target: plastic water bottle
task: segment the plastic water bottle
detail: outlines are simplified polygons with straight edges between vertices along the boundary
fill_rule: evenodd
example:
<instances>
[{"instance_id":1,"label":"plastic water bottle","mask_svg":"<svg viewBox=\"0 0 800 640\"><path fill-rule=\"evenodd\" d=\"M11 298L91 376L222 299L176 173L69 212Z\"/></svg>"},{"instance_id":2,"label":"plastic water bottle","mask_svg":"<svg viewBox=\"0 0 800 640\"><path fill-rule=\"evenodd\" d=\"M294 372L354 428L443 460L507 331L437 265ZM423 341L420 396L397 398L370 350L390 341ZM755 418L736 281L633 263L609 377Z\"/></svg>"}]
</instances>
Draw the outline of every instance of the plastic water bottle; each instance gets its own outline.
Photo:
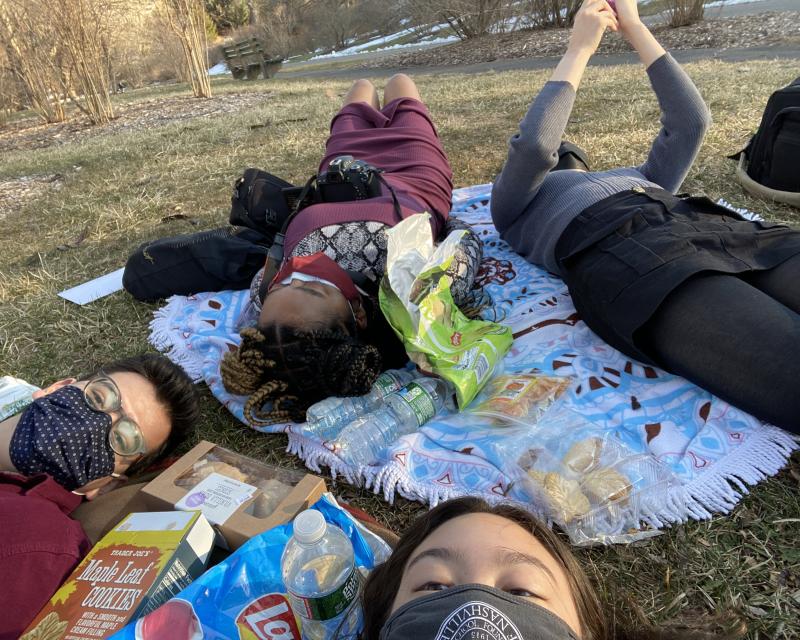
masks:
<instances>
[{"instance_id":1,"label":"plastic water bottle","mask_svg":"<svg viewBox=\"0 0 800 640\"><path fill-rule=\"evenodd\" d=\"M355 565L354 553L351 542L344 532L334 525L328 525L320 511L309 509L297 515L293 524L293 536L288 542L281 560L283 581L293 610L301 619L303 640L323 640L335 638L357 638L361 619L359 596L361 585L360 573Z\"/></svg>"},{"instance_id":2,"label":"plastic water bottle","mask_svg":"<svg viewBox=\"0 0 800 640\"><path fill-rule=\"evenodd\" d=\"M385 371L377 379L368 393L362 396L341 398L337 397L327 398L313 405L307 410L306 419L307 423L305 429L323 440L332 440L337 436L343 427L358 417L376 409L380 406L385 397L409 383L419 375L415 372L403 369Z\"/></svg>"},{"instance_id":3,"label":"plastic water bottle","mask_svg":"<svg viewBox=\"0 0 800 640\"><path fill-rule=\"evenodd\" d=\"M422 377L415 380L387 397L382 407L353 421L342 430L336 441L335 452L347 463L356 466L368 463L378 458L383 450L400 436L412 433L429 420L441 409L451 391L449 385L443 379Z\"/></svg>"},{"instance_id":4,"label":"plastic water bottle","mask_svg":"<svg viewBox=\"0 0 800 640\"><path fill-rule=\"evenodd\" d=\"M4 376L0 378L0 420L4 420L20 412L33 401L33 394L38 388L20 379L10 376Z\"/></svg>"}]
</instances>

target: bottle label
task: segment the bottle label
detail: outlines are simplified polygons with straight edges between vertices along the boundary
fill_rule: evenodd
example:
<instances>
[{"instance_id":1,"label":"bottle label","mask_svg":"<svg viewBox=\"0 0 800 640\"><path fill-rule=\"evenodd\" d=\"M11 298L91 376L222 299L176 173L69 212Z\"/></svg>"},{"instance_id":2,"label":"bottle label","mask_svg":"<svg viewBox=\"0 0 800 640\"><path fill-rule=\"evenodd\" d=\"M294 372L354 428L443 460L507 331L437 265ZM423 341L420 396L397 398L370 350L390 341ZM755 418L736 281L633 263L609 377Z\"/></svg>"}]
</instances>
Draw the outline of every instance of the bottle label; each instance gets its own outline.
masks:
<instances>
[{"instance_id":1,"label":"bottle label","mask_svg":"<svg viewBox=\"0 0 800 640\"><path fill-rule=\"evenodd\" d=\"M400 388L400 384L399 380L395 374L388 372L383 372L377 379L373 385L378 388L382 396L386 396Z\"/></svg>"},{"instance_id":2,"label":"bottle label","mask_svg":"<svg viewBox=\"0 0 800 640\"><path fill-rule=\"evenodd\" d=\"M238 615L235 621L238 628L240 638L255 638L259 640L301 640L301 633L293 612L288 601L282 594L270 593L249 602Z\"/></svg>"},{"instance_id":3,"label":"bottle label","mask_svg":"<svg viewBox=\"0 0 800 640\"><path fill-rule=\"evenodd\" d=\"M413 382L400 389L397 393L407 404L413 412L419 425L424 424L434 416L436 412L436 408L433 399L427 390L417 383Z\"/></svg>"},{"instance_id":4,"label":"bottle label","mask_svg":"<svg viewBox=\"0 0 800 640\"><path fill-rule=\"evenodd\" d=\"M351 573L339 588L321 597L304 597L292 592L295 602L301 605L305 610L301 614L303 618L323 621L332 619L343 613L358 596L360 585L360 578L357 570L354 566Z\"/></svg>"}]
</instances>

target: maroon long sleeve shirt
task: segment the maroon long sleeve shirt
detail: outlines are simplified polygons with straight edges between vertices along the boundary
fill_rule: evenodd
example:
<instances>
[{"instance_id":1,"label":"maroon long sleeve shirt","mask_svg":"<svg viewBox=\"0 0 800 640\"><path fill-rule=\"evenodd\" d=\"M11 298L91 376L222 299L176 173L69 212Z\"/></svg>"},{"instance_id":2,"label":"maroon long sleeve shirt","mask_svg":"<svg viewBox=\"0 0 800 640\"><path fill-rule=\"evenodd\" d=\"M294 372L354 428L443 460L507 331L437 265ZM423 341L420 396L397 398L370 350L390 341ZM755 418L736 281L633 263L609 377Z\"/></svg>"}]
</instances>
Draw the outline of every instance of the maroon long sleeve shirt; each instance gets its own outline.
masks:
<instances>
[{"instance_id":1,"label":"maroon long sleeve shirt","mask_svg":"<svg viewBox=\"0 0 800 640\"><path fill-rule=\"evenodd\" d=\"M9 473L0 473L0 530L2 537L0 548L0 620L0 640L16 640L69 575L91 546L80 524L68 515L81 503L82 498L66 490L45 474L30 477Z\"/></svg>"}]
</instances>

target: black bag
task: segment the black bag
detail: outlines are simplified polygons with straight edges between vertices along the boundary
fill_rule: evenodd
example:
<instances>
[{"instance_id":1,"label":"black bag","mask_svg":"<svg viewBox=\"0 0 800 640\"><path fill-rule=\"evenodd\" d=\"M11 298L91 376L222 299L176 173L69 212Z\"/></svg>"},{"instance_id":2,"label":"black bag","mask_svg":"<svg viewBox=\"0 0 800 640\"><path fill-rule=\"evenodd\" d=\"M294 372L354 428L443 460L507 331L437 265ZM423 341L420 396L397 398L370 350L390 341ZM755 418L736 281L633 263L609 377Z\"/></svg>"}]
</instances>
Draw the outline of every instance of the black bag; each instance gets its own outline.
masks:
<instances>
[{"instance_id":1,"label":"black bag","mask_svg":"<svg viewBox=\"0 0 800 640\"><path fill-rule=\"evenodd\" d=\"M142 245L128 258L123 275L123 286L134 298L144 301L152 301L174 295L189 295L205 291L236 290L247 289L258 270L264 266L267 253L272 243L272 235L258 232L251 229L226 227L212 230L160 239Z\"/></svg>"},{"instance_id":2,"label":"black bag","mask_svg":"<svg viewBox=\"0 0 800 640\"><path fill-rule=\"evenodd\" d=\"M757 183L770 189L783 192L800 192L800 78L798 78L788 86L773 93L768 102L758 130L743 151L730 157L737 159L744 153L746 164L746 174Z\"/></svg>"},{"instance_id":3,"label":"black bag","mask_svg":"<svg viewBox=\"0 0 800 640\"><path fill-rule=\"evenodd\" d=\"M237 179L234 185L229 221L231 225L249 228L262 233L273 233L280 230L291 212L287 192L291 193L300 190L290 183L276 176L256 168L248 168L241 177Z\"/></svg>"},{"instance_id":4,"label":"black bag","mask_svg":"<svg viewBox=\"0 0 800 640\"><path fill-rule=\"evenodd\" d=\"M562 141L558 150L559 161L551 171L570 169L576 169L586 171L590 171L588 157L585 151L576 145L565 140Z\"/></svg>"}]
</instances>

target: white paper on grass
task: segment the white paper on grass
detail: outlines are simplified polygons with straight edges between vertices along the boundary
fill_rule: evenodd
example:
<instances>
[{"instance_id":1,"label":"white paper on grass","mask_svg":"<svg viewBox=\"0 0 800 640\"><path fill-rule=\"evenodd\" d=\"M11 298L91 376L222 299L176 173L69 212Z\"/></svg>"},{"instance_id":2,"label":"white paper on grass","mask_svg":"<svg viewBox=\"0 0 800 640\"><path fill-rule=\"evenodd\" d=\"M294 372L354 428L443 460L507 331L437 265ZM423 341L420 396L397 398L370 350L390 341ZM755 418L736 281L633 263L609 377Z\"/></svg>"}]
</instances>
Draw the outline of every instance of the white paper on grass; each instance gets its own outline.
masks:
<instances>
[{"instance_id":1,"label":"white paper on grass","mask_svg":"<svg viewBox=\"0 0 800 640\"><path fill-rule=\"evenodd\" d=\"M428 213L420 213L406 218L386 232L388 237L386 270L391 288L408 311L414 325L418 327L420 319L419 308L410 301L413 284L418 276L435 265L444 263L456 250L465 231L460 229L452 232L435 248Z\"/></svg>"},{"instance_id":2,"label":"white paper on grass","mask_svg":"<svg viewBox=\"0 0 800 640\"><path fill-rule=\"evenodd\" d=\"M124 267L117 270L94 279L61 292L58 295L63 298L78 305L84 305L123 289L122 279Z\"/></svg>"}]
</instances>

